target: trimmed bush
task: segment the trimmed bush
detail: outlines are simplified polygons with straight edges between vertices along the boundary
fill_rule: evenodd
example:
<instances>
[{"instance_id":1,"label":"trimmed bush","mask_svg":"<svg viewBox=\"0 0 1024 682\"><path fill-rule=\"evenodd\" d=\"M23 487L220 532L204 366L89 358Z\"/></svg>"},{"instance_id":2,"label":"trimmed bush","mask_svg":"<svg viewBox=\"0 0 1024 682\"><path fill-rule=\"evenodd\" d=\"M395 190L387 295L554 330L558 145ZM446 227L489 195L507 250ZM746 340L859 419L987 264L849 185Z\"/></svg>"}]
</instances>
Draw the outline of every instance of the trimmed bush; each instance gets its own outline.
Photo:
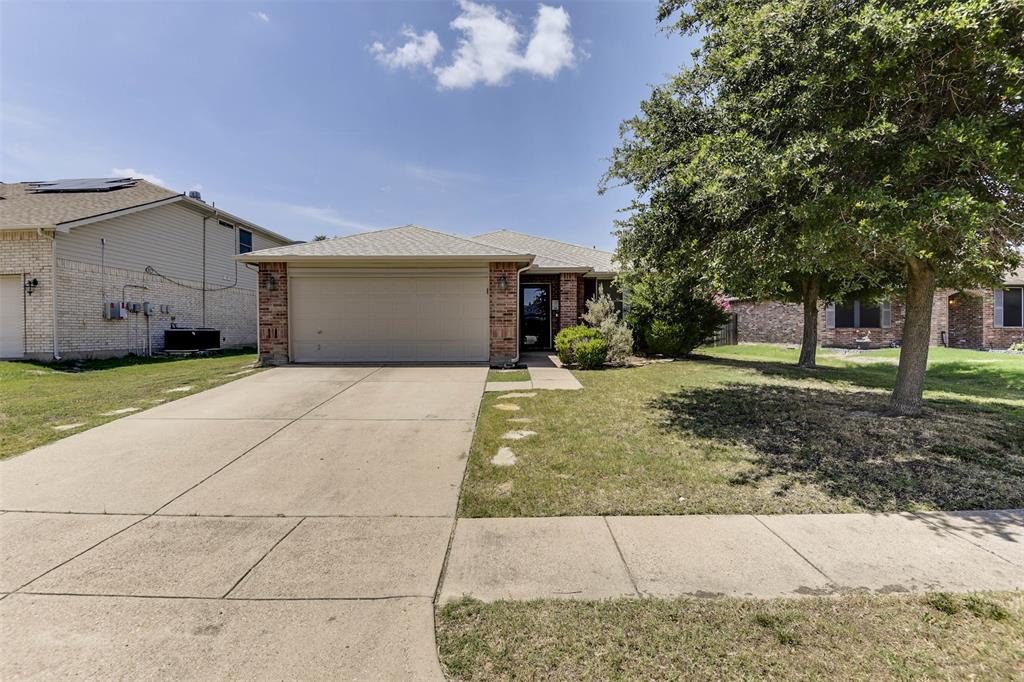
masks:
<instances>
[{"instance_id":1,"label":"trimmed bush","mask_svg":"<svg viewBox=\"0 0 1024 682\"><path fill-rule=\"evenodd\" d=\"M680 273L658 273L648 272L629 274L629 283L632 293L630 319L644 347L649 352L674 357L685 356L714 336L717 330L729 320L728 303L721 297L704 292L698 281Z\"/></svg>"},{"instance_id":2,"label":"trimmed bush","mask_svg":"<svg viewBox=\"0 0 1024 682\"><path fill-rule=\"evenodd\" d=\"M600 338L593 338L588 340L583 340L576 343L573 348L573 353L575 360L575 364L581 369L587 370L600 368L604 363L607 358L609 346L607 342Z\"/></svg>"},{"instance_id":3,"label":"trimmed bush","mask_svg":"<svg viewBox=\"0 0 1024 682\"><path fill-rule=\"evenodd\" d=\"M582 342L601 338L600 332L596 329L583 325L579 325L561 330L555 337L555 350L561 362L566 365L574 364L576 361L574 354L575 347Z\"/></svg>"}]
</instances>

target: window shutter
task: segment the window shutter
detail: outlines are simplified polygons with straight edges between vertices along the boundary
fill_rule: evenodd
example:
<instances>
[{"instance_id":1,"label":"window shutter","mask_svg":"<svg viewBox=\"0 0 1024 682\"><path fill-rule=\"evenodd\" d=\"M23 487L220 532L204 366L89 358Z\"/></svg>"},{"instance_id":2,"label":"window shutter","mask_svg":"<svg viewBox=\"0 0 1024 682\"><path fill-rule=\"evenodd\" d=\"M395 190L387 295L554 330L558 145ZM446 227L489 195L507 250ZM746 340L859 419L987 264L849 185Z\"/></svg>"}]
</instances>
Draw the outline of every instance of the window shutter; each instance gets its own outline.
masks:
<instances>
[{"instance_id":1,"label":"window shutter","mask_svg":"<svg viewBox=\"0 0 1024 682\"><path fill-rule=\"evenodd\" d=\"M835 303L829 303L826 307L826 328L831 329L835 328Z\"/></svg>"},{"instance_id":2,"label":"window shutter","mask_svg":"<svg viewBox=\"0 0 1024 682\"><path fill-rule=\"evenodd\" d=\"M1002 289L993 289L994 311L994 327L1001 328L1004 326L1004 300L1003 295L1004 293Z\"/></svg>"},{"instance_id":3,"label":"window shutter","mask_svg":"<svg viewBox=\"0 0 1024 682\"><path fill-rule=\"evenodd\" d=\"M883 328L891 328L891 302L887 300L883 300L880 304L881 326Z\"/></svg>"}]
</instances>

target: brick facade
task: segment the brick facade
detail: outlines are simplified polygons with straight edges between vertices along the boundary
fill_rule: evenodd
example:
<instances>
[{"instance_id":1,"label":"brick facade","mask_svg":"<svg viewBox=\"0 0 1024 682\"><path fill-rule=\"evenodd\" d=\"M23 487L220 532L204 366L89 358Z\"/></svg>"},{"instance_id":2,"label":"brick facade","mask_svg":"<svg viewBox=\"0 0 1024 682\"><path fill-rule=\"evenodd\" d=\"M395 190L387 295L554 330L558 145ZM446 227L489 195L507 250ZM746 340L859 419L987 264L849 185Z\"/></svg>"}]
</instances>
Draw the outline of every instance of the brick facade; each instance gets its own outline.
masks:
<instances>
[{"instance_id":1,"label":"brick facade","mask_svg":"<svg viewBox=\"0 0 1024 682\"><path fill-rule=\"evenodd\" d=\"M956 348L983 348L983 297L978 292L966 293L954 293L948 298L948 346Z\"/></svg>"},{"instance_id":2,"label":"brick facade","mask_svg":"<svg viewBox=\"0 0 1024 682\"><path fill-rule=\"evenodd\" d=\"M979 290L963 293L950 289L939 289L934 294L930 339L930 345L964 348L1004 349L1024 338L1024 329L995 328L992 290ZM770 301L737 301L732 304L737 317L739 343L800 343L802 332L802 310L799 304ZM827 328L825 305L820 303L818 313L818 332L820 345L828 347L877 348L901 343L905 317L902 301L894 298L891 302L891 326L884 328Z\"/></svg>"},{"instance_id":3,"label":"brick facade","mask_svg":"<svg viewBox=\"0 0 1024 682\"><path fill-rule=\"evenodd\" d=\"M204 326L220 329L222 348L254 346L256 342L256 292L250 288L236 287L206 292L205 317L201 282L185 280L172 281L144 272L108 267L55 257L53 237L48 232L26 231L0 231L0 274L21 276L25 282L34 278L39 282L33 292L24 296L25 333L25 358L51 361L55 353L63 359L103 358L163 351L163 331L172 326L193 327ZM122 300L172 306L170 313L147 316L142 313L128 313L127 319L109 320L104 317L104 303ZM56 349L54 342L54 318L56 322Z\"/></svg>"},{"instance_id":4,"label":"brick facade","mask_svg":"<svg viewBox=\"0 0 1024 682\"><path fill-rule=\"evenodd\" d=\"M732 304L732 312L737 315L737 337L739 343L775 343L800 344L803 325L801 304L772 301L757 302L749 301L737 301Z\"/></svg>"},{"instance_id":5,"label":"brick facade","mask_svg":"<svg viewBox=\"0 0 1024 682\"><path fill-rule=\"evenodd\" d=\"M558 330L578 325L579 321L579 314L584 288L581 281L581 276L577 273L559 273L559 300L560 316Z\"/></svg>"},{"instance_id":6,"label":"brick facade","mask_svg":"<svg viewBox=\"0 0 1024 682\"><path fill-rule=\"evenodd\" d=\"M258 280L259 348L259 360L262 365L274 365L287 364L289 360L288 299L288 286L287 263L260 263Z\"/></svg>"},{"instance_id":7,"label":"brick facade","mask_svg":"<svg viewBox=\"0 0 1024 682\"><path fill-rule=\"evenodd\" d=\"M0 231L0 275L20 275L23 282L38 279L38 285L32 293L24 295L24 348L26 357L37 359L51 359L53 354L53 309L55 285L54 268L54 243L52 232L30 230L8 231Z\"/></svg>"},{"instance_id":8,"label":"brick facade","mask_svg":"<svg viewBox=\"0 0 1024 682\"><path fill-rule=\"evenodd\" d=\"M1005 349L1015 343L1024 342L1024 328L1014 327L995 328L994 323L994 298L992 289L986 289L981 292L983 317L982 334L982 344L984 348Z\"/></svg>"},{"instance_id":9,"label":"brick facade","mask_svg":"<svg viewBox=\"0 0 1024 682\"><path fill-rule=\"evenodd\" d=\"M164 350L164 331L173 327L206 327L221 330L221 348L254 346L257 315L255 290L239 287L227 288L206 292L205 309L201 282L182 280L173 281L148 273L84 263L57 258L57 290L58 347L63 358L115 357L130 354L143 355ZM134 302L170 306L170 312L150 315L129 312L126 320L108 320L103 313L104 302L121 301Z\"/></svg>"},{"instance_id":10,"label":"brick facade","mask_svg":"<svg viewBox=\"0 0 1024 682\"><path fill-rule=\"evenodd\" d=\"M496 365L511 361L518 355L518 290L516 284L516 274L519 268L518 263L506 263L496 262L489 265L489 360L492 365ZM503 290L500 283L504 276L505 286Z\"/></svg>"}]
</instances>

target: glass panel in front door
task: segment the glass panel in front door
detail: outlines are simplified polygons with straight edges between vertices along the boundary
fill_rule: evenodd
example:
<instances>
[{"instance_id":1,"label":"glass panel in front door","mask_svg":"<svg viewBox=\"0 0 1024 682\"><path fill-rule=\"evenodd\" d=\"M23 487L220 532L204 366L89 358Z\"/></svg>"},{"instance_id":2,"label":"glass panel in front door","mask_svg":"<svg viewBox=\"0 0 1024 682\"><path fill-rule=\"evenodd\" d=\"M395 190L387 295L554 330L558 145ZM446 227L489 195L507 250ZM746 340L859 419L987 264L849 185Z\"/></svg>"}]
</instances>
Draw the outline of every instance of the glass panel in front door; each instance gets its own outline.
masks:
<instances>
[{"instance_id":1,"label":"glass panel in front door","mask_svg":"<svg viewBox=\"0 0 1024 682\"><path fill-rule=\"evenodd\" d=\"M526 284L521 287L522 332L521 345L523 349L541 349L550 348L551 344L550 335L550 294L548 285L532 285Z\"/></svg>"}]
</instances>

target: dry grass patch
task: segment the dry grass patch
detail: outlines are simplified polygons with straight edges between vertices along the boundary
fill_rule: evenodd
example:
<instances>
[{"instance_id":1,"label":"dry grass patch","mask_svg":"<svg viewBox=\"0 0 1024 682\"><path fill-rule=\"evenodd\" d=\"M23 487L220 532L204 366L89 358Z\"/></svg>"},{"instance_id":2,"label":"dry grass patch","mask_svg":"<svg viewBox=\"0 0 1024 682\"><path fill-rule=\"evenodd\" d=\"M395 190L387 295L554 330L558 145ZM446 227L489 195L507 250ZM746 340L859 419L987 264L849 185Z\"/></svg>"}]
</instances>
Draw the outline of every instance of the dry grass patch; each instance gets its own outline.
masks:
<instances>
[{"instance_id":1,"label":"dry grass patch","mask_svg":"<svg viewBox=\"0 0 1024 682\"><path fill-rule=\"evenodd\" d=\"M450 677L456 680L649 680L798 679L802 680L953 679L1015 680L1024 675L1024 594L992 593L961 596L943 594L891 597L850 596L834 598L738 599L615 600L611 601L457 602L438 609L437 630L440 658Z\"/></svg>"}]
</instances>

